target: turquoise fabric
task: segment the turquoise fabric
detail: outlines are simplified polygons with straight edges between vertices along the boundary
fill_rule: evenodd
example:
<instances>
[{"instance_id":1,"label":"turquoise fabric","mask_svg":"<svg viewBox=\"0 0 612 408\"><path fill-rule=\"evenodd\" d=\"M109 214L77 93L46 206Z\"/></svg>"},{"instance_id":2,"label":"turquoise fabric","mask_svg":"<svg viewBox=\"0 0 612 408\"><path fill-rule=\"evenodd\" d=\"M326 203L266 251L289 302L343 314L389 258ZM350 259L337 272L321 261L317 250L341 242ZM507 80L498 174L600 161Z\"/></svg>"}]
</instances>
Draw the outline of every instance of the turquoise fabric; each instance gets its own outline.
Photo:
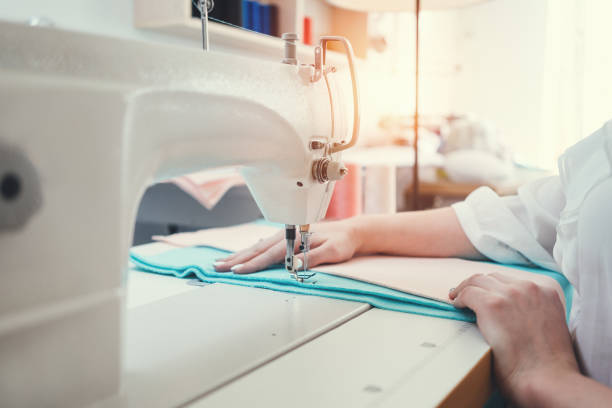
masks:
<instances>
[{"instance_id":1,"label":"turquoise fabric","mask_svg":"<svg viewBox=\"0 0 612 408\"><path fill-rule=\"evenodd\" d=\"M456 308L450 304L410 294L369 283L319 272L307 283L300 283L292 279L281 265L276 265L264 271L246 275L234 274L230 272L220 273L215 271L212 265L215 259L229 255L227 251L209 247L190 247L170 250L157 255L143 256L131 253L130 258L137 268L143 271L185 278L194 276L202 281L210 283L222 283L260 288L297 294L312 295L366 303L378 308L402 312L474 322L476 316L469 310ZM568 305L568 317L573 289L563 275L551 271L511 266L516 268L550 276L557 280L564 290Z\"/></svg>"}]
</instances>

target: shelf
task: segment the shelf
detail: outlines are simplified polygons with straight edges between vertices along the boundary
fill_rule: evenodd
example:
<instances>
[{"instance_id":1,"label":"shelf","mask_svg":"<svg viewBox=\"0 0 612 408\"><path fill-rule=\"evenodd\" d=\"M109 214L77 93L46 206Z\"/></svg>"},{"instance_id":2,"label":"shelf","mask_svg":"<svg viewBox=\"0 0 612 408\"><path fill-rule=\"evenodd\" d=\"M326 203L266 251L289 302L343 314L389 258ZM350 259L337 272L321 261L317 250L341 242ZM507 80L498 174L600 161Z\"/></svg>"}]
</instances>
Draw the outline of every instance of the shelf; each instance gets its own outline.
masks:
<instances>
[{"instance_id":1,"label":"shelf","mask_svg":"<svg viewBox=\"0 0 612 408\"><path fill-rule=\"evenodd\" d=\"M134 24L136 28L146 29L170 35L201 41L201 20L191 16L191 0L134 0ZM302 32L301 23L306 12L310 15L315 14L317 21L321 21L321 27L315 34L330 34L347 35L353 44L357 56L365 56L364 41L355 39L343 32L366 32L365 24L360 20L357 30L353 27L334 27L332 20L342 21L345 25L345 12L328 5L321 0L309 0L306 11L302 0L276 0L280 10L279 15L279 32ZM269 59L282 59L283 41L279 38L208 20L209 41L211 50L219 49L224 51L235 50ZM314 57L314 47L302 44L298 44L298 60L311 63ZM329 59L335 64L343 64L345 59L342 53L330 52Z\"/></svg>"},{"instance_id":2,"label":"shelf","mask_svg":"<svg viewBox=\"0 0 612 408\"><path fill-rule=\"evenodd\" d=\"M220 23L209 21L208 26L210 48L213 52L217 49L227 50L227 49L247 51L258 56L281 60L284 46L283 41L279 38L233 27ZM146 28L167 34L174 35L199 41L201 40L201 21L195 17L180 23L170 23ZM314 60L314 47L300 44L298 46L298 60L310 63ZM344 57L340 54L335 52L331 52L329 58L336 63L342 63Z\"/></svg>"}]
</instances>

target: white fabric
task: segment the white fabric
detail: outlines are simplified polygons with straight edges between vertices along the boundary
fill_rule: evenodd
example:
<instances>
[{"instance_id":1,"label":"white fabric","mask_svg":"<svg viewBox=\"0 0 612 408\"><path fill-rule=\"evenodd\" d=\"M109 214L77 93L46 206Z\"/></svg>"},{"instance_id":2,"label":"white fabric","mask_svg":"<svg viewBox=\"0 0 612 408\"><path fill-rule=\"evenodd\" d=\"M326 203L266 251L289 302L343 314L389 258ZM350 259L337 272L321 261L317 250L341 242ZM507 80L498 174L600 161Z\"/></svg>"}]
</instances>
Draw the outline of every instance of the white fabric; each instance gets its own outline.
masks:
<instances>
[{"instance_id":1,"label":"white fabric","mask_svg":"<svg viewBox=\"0 0 612 408\"><path fill-rule=\"evenodd\" d=\"M463 228L473 245L486 257L502 263L531 264L562 272L576 289L571 316L570 328L584 373L600 382L612 387L612 120L599 130L566 151L559 159L559 175L530 183L520 188L516 196L499 198L490 188L481 188L475 191L464 201L453 206Z\"/></svg>"}]
</instances>

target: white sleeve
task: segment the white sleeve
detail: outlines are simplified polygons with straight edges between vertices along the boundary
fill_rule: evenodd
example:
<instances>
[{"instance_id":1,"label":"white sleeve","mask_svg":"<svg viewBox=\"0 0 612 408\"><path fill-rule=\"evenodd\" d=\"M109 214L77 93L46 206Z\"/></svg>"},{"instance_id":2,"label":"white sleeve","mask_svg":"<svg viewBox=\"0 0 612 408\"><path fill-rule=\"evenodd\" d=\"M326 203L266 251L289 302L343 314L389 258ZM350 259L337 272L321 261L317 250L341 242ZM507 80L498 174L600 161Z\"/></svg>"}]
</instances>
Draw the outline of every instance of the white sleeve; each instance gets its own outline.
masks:
<instances>
[{"instance_id":1,"label":"white sleeve","mask_svg":"<svg viewBox=\"0 0 612 408\"><path fill-rule=\"evenodd\" d=\"M488 187L481 187L470 194L465 201L452 205L464 231L475 248L485 256L497 262L503 263L528 265L534 264L547 269L559 271L559 267L554 260L552 254L556 238L556 231L561 211L565 204L565 197L558 175L538 180L520 187L516 196L500 197Z\"/></svg>"}]
</instances>

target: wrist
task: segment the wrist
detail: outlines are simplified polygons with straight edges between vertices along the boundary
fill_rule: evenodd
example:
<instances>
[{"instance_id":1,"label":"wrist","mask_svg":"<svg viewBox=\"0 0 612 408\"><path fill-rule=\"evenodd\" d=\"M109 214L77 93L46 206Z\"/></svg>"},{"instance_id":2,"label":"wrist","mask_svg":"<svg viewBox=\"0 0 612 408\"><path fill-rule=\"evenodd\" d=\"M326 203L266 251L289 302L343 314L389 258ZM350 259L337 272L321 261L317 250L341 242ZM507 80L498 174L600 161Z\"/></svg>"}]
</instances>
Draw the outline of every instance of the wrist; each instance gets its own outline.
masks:
<instances>
[{"instance_id":1,"label":"wrist","mask_svg":"<svg viewBox=\"0 0 612 408\"><path fill-rule=\"evenodd\" d=\"M555 406L549 403L562 395L564 390L571 390L580 380L585 378L578 370L567 367L561 368L542 369L521 376L517 383L510 387L511 398L520 406L531 407L538 407Z\"/></svg>"},{"instance_id":2,"label":"wrist","mask_svg":"<svg viewBox=\"0 0 612 408\"><path fill-rule=\"evenodd\" d=\"M355 247L355 255L364 255L371 254L376 252L372 247L372 241L367 239L368 233L368 226L367 217L363 216L355 216L344 221L347 222L350 236L352 237Z\"/></svg>"}]
</instances>

